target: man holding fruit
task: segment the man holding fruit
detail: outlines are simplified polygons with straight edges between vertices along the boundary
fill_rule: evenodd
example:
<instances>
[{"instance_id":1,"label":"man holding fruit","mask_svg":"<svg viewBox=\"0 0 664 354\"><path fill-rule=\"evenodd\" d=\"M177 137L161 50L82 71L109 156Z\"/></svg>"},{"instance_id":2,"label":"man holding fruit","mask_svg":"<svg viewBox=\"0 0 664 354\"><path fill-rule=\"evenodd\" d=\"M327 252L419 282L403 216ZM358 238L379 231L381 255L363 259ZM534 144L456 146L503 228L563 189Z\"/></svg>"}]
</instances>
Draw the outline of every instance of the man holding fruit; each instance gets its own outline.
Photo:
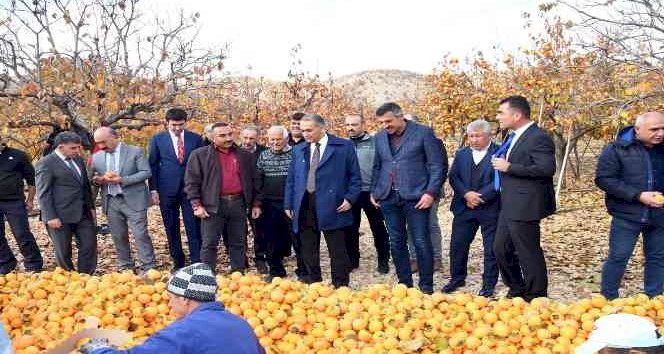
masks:
<instances>
[{"instance_id":1,"label":"man holding fruit","mask_svg":"<svg viewBox=\"0 0 664 354\"><path fill-rule=\"evenodd\" d=\"M647 112L637 118L634 126L625 128L619 132L617 139L604 148L597 164L595 182L606 194L606 204L609 214L613 216L609 237L609 253L602 270L601 292L607 299L613 299L619 296L618 290L628 261L632 254L639 234L643 234L643 246L645 258L644 291L647 295L653 297L663 293L664 283L664 121L664 114L660 112Z\"/></svg>"},{"instance_id":2,"label":"man holding fruit","mask_svg":"<svg viewBox=\"0 0 664 354\"><path fill-rule=\"evenodd\" d=\"M120 271L128 270L133 271L134 267L134 262L131 256L129 241L129 227L135 237L142 273L156 266L156 262L151 239L148 232L147 223L147 209L150 204L150 197L146 181L151 177L151 169L142 149L138 147L121 143L115 130L109 127L101 127L94 132L94 141L101 149L93 155L92 164L92 183L99 187L102 200L102 208L108 219L114 244L118 254L118 266Z\"/></svg>"}]
</instances>

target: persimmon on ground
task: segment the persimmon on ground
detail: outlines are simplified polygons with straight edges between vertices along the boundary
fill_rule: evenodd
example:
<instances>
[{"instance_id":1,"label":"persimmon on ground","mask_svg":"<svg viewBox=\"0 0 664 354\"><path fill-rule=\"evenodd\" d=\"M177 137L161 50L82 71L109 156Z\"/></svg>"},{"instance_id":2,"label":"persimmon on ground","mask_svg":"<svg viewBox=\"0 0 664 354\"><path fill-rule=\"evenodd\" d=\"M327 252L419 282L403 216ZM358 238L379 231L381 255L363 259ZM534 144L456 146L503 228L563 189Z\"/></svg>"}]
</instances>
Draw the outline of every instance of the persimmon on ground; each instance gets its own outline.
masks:
<instances>
[{"instance_id":1,"label":"persimmon on ground","mask_svg":"<svg viewBox=\"0 0 664 354\"><path fill-rule=\"evenodd\" d=\"M440 293L426 295L413 288L375 284L360 292L346 288L334 289L322 283L307 285L293 280L277 278L267 284L257 275L235 273L227 277L218 276L219 289L217 298L225 304L228 310L246 319L269 353L558 353L568 353L587 338L596 319L605 314L623 312L650 317L664 330L664 295L651 299L643 295L609 301L599 295L567 304L543 298L527 303L520 298L491 300L468 294L449 295ZM0 277L0 296L1 318L11 338L17 354L37 353L52 347L84 326L85 317L96 316L104 328L124 329L132 335L126 346L136 345L175 319L169 311L166 288L167 274L151 269L143 279L129 272L93 276L56 270L37 274L13 273Z\"/></svg>"}]
</instances>

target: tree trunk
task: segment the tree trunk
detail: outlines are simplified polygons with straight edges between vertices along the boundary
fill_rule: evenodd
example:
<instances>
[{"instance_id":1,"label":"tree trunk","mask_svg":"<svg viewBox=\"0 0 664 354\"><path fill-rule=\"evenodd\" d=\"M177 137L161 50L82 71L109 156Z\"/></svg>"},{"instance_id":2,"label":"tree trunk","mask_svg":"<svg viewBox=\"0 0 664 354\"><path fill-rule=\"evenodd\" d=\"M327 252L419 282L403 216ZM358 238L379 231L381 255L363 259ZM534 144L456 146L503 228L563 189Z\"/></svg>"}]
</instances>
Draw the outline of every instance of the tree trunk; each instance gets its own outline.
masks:
<instances>
[{"instance_id":1,"label":"tree trunk","mask_svg":"<svg viewBox=\"0 0 664 354\"><path fill-rule=\"evenodd\" d=\"M554 180L558 180L559 175L562 167L565 153L567 144L567 140L562 132L554 132L552 136L554 141L555 149L555 153L556 171L554 176Z\"/></svg>"},{"instance_id":2,"label":"tree trunk","mask_svg":"<svg viewBox=\"0 0 664 354\"><path fill-rule=\"evenodd\" d=\"M554 141L555 147L556 173L555 171L554 180L558 180L564 160L567 147L567 138L564 133L553 132L552 136ZM579 139L575 138L570 140L569 144L570 144L569 150L571 151L576 148L577 140ZM564 178L563 183L564 185Z\"/></svg>"}]
</instances>

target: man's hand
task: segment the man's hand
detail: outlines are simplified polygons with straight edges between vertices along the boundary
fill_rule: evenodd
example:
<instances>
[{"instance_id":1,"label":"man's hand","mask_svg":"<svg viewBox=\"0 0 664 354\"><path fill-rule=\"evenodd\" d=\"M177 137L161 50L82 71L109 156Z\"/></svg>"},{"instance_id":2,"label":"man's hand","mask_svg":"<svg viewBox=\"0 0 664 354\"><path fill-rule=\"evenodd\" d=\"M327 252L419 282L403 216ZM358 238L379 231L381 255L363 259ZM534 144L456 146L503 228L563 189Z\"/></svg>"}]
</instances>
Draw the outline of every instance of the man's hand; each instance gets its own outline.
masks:
<instances>
[{"instance_id":1,"label":"man's hand","mask_svg":"<svg viewBox=\"0 0 664 354\"><path fill-rule=\"evenodd\" d=\"M34 202L31 200L26 200L25 205L26 203L26 210L29 212L33 210L34 208Z\"/></svg>"},{"instance_id":2,"label":"man's hand","mask_svg":"<svg viewBox=\"0 0 664 354\"><path fill-rule=\"evenodd\" d=\"M649 192L642 192L639 196L639 201L645 205L654 208L660 208L664 207L664 199L662 199L662 194L659 192L647 191Z\"/></svg>"},{"instance_id":3,"label":"man's hand","mask_svg":"<svg viewBox=\"0 0 664 354\"><path fill-rule=\"evenodd\" d=\"M464 194L464 196L467 205L472 206L471 209L473 209L481 204L485 203L484 202L481 198L481 194L474 191L470 191Z\"/></svg>"},{"instance_id":4,"label":"man's hand","mask_svg":"<svg viewBox=\"0 0 664 354\"><path fill-rule=\"evenodd\" d=\"M373 194L370 194L370 201L372 205L376 208L380 208L380 205L378 201L374 198Z\"/></svg>"},{"instance_id":5,"label":"man's hand","mask_svg":"<svg viewBox=\"0 0 664 354\"><path fill-rule=\"evenodd\" d=\"M209 217L209 215L205 209L204 207L200 206L195 208L194 209L194 215L199 218L204 219Z\"/></svg>"},{"instance_id":6,"label":"man's hand","mask_svg":"<svg viewBox=\"0 0 664 354\"><path fill-rule=\"evenodd\" d=\"M288 218L292 219L293 217L293 210L285 210L285 213Z\"/></svg>"},{"instance_id":7,"label":"man's hand","mask_svg":"<svg viewBox=\"0 0 664 354\"><path fill-rule=\"evenodd\" d=\"M122 183L122 177L118 175L112 175L114 176L110 178L106 177L107 184L108 183L116 185L121 185Z\"/></svg>"},{"instance_id":8,"label":"man's hand","mask_svg":"<svg viewBox=\"0 0 664 354\"><path fill-rule=\"evenodd\" d=\"M343 200L342 204L335 210L339 213L345 212L351 209L352 207L351 203L346 199Z\"/></svg>"},{"instance_id":9,"label":"man's hand","mask_svg":"<svg viewBox=\"0 0 664 354\"><path fill-rule=\"evenodd\" d=\"M103 185L107 183L106 177L103 175L97 172L96 171L93 177L92 176L93 183L99 185Z\"/></svg>"},{"instance_id":10,"label":"man's hand","mask_svg":"<svg viewBox=\"0 0 664 354\"><path fill-rule=\"evenodd\" d=\"M160 203L159 193L156 191L151 191L151 199L152 205L159 205Z\"/></svg>"},{"instance_id":11,"label":"man's hand","mask_svg":"<svg viewBox=\"0 0 664 354\"><path fill-rule=\"evenodd\" d=\"M60 219L59 218L55 218L47 221L47 226L50 228L54 229L58 229L62 227L62 223Z\"/></svg>"},{"instance_id":12,"label":"man's hand","mask_svg":"<svg viewBox=\"0 0 664 354\"><path fill-rule=\"evenodd\" d=\"M433 204L434 200L433 196L427 193L423 194L418 202L415 206L416 209L428 209Z\"/></svg>"},{"instance_id":13,"label":"man's hand","mask_svg":"<svg viewBox=\"0 0 664 354\"><path fill-rule=\"evenodd\" d=\"M84 354L88 354L93 352L99 349L105 349L114 348L114 347L110 345L108 339L104 338L92 338L92 339L83 345L79 348L80 353Z\"/></svg>"},{"instance_id":14,"label":"man's hand","mask_svg":"<svg viewBox=\"0 0 664 354\"><path fill-rule=\"evenodd\" d=\"M492 165L493 165L494 169L504 173L508 171L510 164L505 158L493 157L491 161Z\"/></svg>"},{"instance_id":15,"label":"man's hand","mask_svg":"<svg viewBox=\"0 0 664 354\"><path fill-rule=\"evenodd\" d=\"M253 206L251 212L251 217L252 219L256 219L259 218L262 212L260 207L256 206Z\"/></svg>"}]
</instances>

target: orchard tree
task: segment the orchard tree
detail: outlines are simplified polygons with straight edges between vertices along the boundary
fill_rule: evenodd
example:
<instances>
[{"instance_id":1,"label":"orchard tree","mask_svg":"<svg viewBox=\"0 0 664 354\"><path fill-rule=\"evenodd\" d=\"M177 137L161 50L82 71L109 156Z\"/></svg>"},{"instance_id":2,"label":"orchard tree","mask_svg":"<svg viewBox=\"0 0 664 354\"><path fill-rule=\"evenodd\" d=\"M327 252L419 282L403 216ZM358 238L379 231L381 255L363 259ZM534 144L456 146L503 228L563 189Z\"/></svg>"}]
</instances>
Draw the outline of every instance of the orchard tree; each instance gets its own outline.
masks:
<instances>
[{"instance_id":1,"label":"orchard tree","mask_svg":"<svg viewBox=\"0 0 664 354\"><path fill-rule=\"evenodd\" d=\"M342 121L343 115L352 112L363 113L361 107L357 107L354 98L347 95L335 82L331 75L324 81L319 75L310 73L304 70L302 61L299 56L301 49L300 45L291 49L291 63L287 79L282 82L268 80L262 77L254 78L248 76L242 77L228 77L218 81L218 86L195 90L198 98L187 104L197 109L196 115L200 116L202 121L207 122L222 120L229 122L237 126L247 123L252 123L265 128L271 125L287 123L291 114L295 112L318 113L329 120L333 129Z\"/></svg>"},{"instance_id":2,"label":"orchard tree","mask_svg":"<svg viewBox=\"0 0 664 354\"><path fill-rule=\"evenodd\" d=\"M15 0L1 5L0 38L0 123L14 132L13 137L25 144L34 144L37 136L64 129L70 129L79 133L89 148L89 132L100 125L138 130L147 126L159 124L163 109L180 101L194 90L214 83L214 75L222 68L226 49L209 50L199 49L196 44L198 13L188 15L180 12L173 23L157 18L149 18L142 11L138 0Z\"/></svg>"},{"instance_id":3,"label":"orchard tree","mask_svg":"<svg viewBox=\"0 0 664 354\"><path fill-rule=\"evenodd\" d=\"M575 16L574 20L579 36L581 44L590 50L599 52L609 59L619 63L628 63L646 70L652 70L664 75L664 69L662 65L664 61L664 0L628 0L590 1L560 0L560 1L541 5L543 10L552 10L557 4L561 4L563 8L572 10Z\"/></svg>"},{"instance_id":4,"label":"orchard tree","mask_svg":"<svg viewBox=\"0 0 664 354\"><path fill-rule=\"evenodd\" d=\"M422 115L432 115L437 133L447 136L462 132L467 123L479 117L494 119L497 102L508 95L519 94L527 97L531 101L534 119L552 134L556 145L556 156L559 170L564 166L565 155L574 152L577 159L576 167L577 176L581 164L576 145L581 138L610 139L618 128L631 122L635 115L647 109L656 109L662 106L662 86L663 78L657 70L646 71L630 63L611 61L600 53L580 48L574 43L569 33L570 24L554 17L545 20L545 34L534 37L532 47L523 49L518 55L505 55L501 61L489 61L480 53L460 64L457 59L446 59L433 75L426 77L432 87L418 108Z\"/></svg>"}]
</instances>

